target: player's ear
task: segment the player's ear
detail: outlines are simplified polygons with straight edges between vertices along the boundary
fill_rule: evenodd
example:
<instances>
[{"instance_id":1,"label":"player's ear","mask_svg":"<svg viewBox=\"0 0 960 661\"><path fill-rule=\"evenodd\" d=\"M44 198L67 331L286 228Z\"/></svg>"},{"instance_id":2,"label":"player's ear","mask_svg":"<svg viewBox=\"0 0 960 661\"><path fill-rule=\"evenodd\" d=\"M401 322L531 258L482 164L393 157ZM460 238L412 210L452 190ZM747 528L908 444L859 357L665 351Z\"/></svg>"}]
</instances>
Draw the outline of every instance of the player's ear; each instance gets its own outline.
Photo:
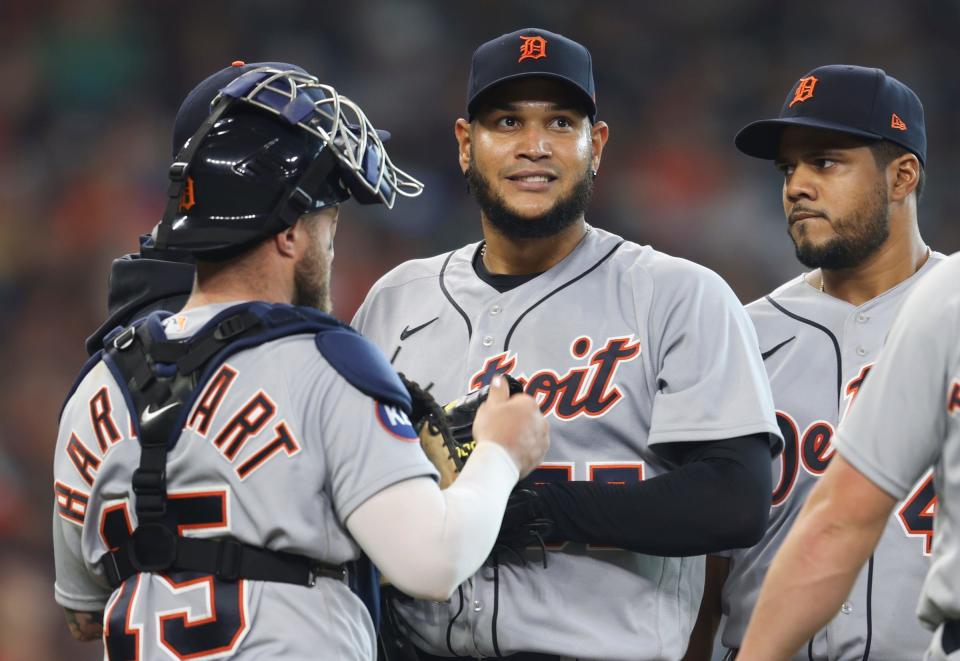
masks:
<instances>
[{"instance_id":1,"label":"player's ear","mask_svg":"<svg viewBox=\"0 0 960 661\"><path fill-rule=\"evenodd\" d=\"M609 137L609 127L604 121L599 121L591 126L591 133L592 155L591 168L594 172L598 171L602 155L603 149Z\"/></svg>"},{"instance_id":2,"label":"player's ear","mask_svg":"<svg viewBox=\"0 0 960 661\"><path fill-rule=\"evenodd\" d=\"M455 136L458 143L458 158L462 172L465 174L469 168L472 144L471 125L465 118L458 118L455 124Z\"/></svg>"},{"instance_id":3,"label":"player's ear","mask_svg":"<svg viewBox=\"0 0 960 661\"><path fill-rule=\"evenodd\" d=\"M307 238L305 229L302 225L303 219L301 218L293 225L274 235L273 239L277 251L281 256L294 259L297 255L297 241Z\"/></svg>"},{"instance_id":4,"label":"player's ear","mask_svg":"<svg viewBox=\"0 0 960 661\"><path fill-rule=\"evenodd\" d=\"M911 153L906 153L892 160L885 170L888 178L888 188L891 201L901 201L914 192L919 182L921 167L917 156Z\"/></svg>"}]
</instances>

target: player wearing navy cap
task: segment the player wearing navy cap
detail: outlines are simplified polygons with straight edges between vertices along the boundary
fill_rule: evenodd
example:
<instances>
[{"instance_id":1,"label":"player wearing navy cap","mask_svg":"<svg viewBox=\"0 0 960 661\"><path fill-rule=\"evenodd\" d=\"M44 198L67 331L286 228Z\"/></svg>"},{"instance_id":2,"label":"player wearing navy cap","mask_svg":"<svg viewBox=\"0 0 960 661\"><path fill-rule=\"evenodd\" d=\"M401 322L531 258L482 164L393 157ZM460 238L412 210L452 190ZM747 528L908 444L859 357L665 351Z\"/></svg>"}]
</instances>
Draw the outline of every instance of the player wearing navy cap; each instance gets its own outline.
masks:
<instances>
[{"instance_id":1,"label":"player wearing navy cap","mask_svg":"<svg viewBox=\"0 0 960 661\"><path fill-rule=\"evenodd\" d=\"M508 494L516 482L538 464L547 446L546 424L528 395L510 397L505 384L495 384L474 420L475 451L456 484L441 492L410 422L411 397L384 357L356 332L329 316L329 278L340 205L349 199L392 207L397 197L418 195L422 184L392 164L379 133L354 102L297 67L281 63L237 64L207 78L190 94L178 113L166 211L149 243L157 250L186 254L196 261L196 283L179 313L155 312L134 324L109 331L76 382L62 411L54 463L55 594L77 639L103 639L107 659L374 659L378 585L364 551L397 587L422 598L444 599L481 564L494 544ZM117 319L132 312L118 305ZM168 305L163 296L147 304Z\"/></svg>"},{"instance_id":2,"label":"player wearing navy cap","mask_svg":"<svg viewBox=\"0 0 960 661\"><path fill-rule=\"evenodd\" d=\"M784 453L772 465L773 492L769 528L759 544L708 558L708 585L689 659L709 659L714 627L725 614L721 640L731 659L740 647L763 580L805 501L834 456L833 435L867 380L897 312L909 292L945 257L924 245L917 224L917 201L923 188L926 138L922 105L912 90L880 69L831 64L812 70L792 84L778 118L755 121L736 134L736 146L747 155L772 160L783 175L782 196L788 231L799 261L809 269L747 307L757 330L785 444ZM885 525L878 548L822 628L797 653L794 659L892 661L921 658L930 638L911 614L930 562L932 529L929 513L935 496L927 475L915 481Z\"/></svg>"},{"instance_id":3,"label":"player wearing navy cap","mask_svg":"<svg viewBox=\"0 0 960 661\"><path fill-rule=\"evenodd\" d=\"M778 661L786 658L835 612L883 533L890 516L925 474L938 496L937 504L922 511L936 530L930 565L916 604L916 616L933 634L925 653L915 647L894 658L955 661L960 658L960 516L957 506L960 501L960 344L956 341L960 330L960 254L953 254L916 285L901 308L874 369L854 407L838 428L836 439L837 456L811 495L770 569L744 640L740 661ZM886 625L898 629L906 622L896 621ZM901 570L890 566L892 574Z\"/></svg>"},{"instance_id":4,"label":"player wearing navy cap","mask_svg":"<svg viewBox=\"0 0 960 661\"><path fill-rule=\"evenodd\" d=\"M753 543L765 528L770 487L769 460L780 444L772 404L752 325L730 288L708 269L630 242L586 223L585 214L608 134L607 124L599 120L590 53L581 44L546 30L527 27L482 44L472 56L465 117L455 121L459 164L479 205L484 240L435 257L405 263L383 277L370 292L353 323L392 357L394 366L427 385L441 401L505 373L519 378L551 422L552 447L547 460L524 484L506 518L501 540L510 539L529 522L553 522L544 559L540 549L499 553L449 601L394 601L393 606L421 657L508 657L517 661L569 658L614 660L679 659L685 650L702 589L703 553Z\"/></svg>"}]
</instances>

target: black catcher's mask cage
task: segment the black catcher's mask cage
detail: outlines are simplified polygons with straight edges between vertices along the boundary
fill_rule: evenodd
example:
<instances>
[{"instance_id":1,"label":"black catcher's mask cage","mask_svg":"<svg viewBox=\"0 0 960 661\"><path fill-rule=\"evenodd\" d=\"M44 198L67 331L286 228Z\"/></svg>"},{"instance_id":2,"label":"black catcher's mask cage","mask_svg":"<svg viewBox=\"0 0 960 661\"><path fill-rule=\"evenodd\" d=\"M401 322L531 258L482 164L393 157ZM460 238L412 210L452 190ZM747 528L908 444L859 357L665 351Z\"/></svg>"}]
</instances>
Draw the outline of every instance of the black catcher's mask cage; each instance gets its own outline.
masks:
<instances>
[{"instance_id":1,"label":"black catcher's mask cage","mask_svg":"<svg viewBox=\"0 0 960 661\"><path fill-rule=\"evenodd\" d=\"M382 141L390 135L376 130L357 105L305 72L265 66L245 73L224 87L212 102L209 116L181 149L171 167L167 204L163 218L156 228L156 247L184 251L206 261L228 258L294 224L301 215L341 203L351 197L363 204L381 203L392 209L397 196L414 197L422 192L423 184L392 164Z\"/></svg>"}]
</instances>

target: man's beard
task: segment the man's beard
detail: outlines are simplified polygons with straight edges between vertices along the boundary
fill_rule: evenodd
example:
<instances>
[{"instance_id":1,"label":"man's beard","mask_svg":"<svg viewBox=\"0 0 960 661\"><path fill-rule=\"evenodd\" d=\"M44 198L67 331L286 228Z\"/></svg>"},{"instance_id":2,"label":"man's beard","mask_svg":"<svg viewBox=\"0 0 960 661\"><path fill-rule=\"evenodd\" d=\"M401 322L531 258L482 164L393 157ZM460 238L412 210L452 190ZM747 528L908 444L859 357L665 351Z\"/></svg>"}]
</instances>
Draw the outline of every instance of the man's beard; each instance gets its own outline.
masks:
<instances>
[{"instance_id":1,"label":"man's beard","mask_svg":"<svg viewBox=\"0 0 960 661\"><path fill-rule=\"evenodd\" d=\"M312 241L310 247L296 265L294 273L294 292L292 301L293 305L312 307L328 313L332 310L332 302L330 292L330 275L327 261L317 242Z\"/></svg>"},{"instance_id":2,"label":"man's beard","mask_svg":"<svg viewBox=\"0 0 960 661\"><path fill-rule=\"evenodd\" d=\"M860 265L875 253L889 236L889 209L886 202L887 192L886 182L881 182L875 189L872 203L852 213L847 218L834 220L832 225L836 235L824 244L814 245L809 241L804 241L802 234L799 240L790 235L794 241L797 259L806 267L832 270L852 268Z\"/></svg>"},{"instance_id":3,"label":"man's beard","mask_svg":"<svg viewBox=\"0 0 960 661\"><path fill-rule=\"evenodd\" d=\"M480 172L472 158L466 174L469 190L478 203L485 216L497 231L508 238L519 239L543 238L556 235L582 217L588 206L593 192L593 175L589 167L567 195L557 200L553 206L541 215L534 217L520 216L509 208L502 195L494 193L489 182Z\"/></svg>"}]
</instances>

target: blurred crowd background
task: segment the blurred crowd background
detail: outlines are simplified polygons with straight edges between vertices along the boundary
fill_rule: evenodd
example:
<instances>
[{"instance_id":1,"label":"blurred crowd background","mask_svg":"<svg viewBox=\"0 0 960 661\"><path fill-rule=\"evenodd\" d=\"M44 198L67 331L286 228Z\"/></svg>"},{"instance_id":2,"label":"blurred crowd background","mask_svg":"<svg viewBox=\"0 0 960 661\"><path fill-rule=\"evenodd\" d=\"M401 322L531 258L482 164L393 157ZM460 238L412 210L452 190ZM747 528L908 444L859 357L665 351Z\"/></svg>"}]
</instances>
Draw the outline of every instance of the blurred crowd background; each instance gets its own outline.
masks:
<instances>
[{"instance_id":1,"label":"blurred crowd background","mask_svg":"<svg viewBox=\"0 0 960 661\"><path fill-rule=\"evenodd\" d=\"M955 129L960 98L960 4L957 0L782 2L763 0L676 0L672 2L380 0L341 2L286 0L246 0L179 3L120 0L4 0L0 5L0 661L99 658L100 644L73 644L53 599L53 565L50 540L51 464L59 406L84 358L83 340L106 314L106 277L112 258L137 248L137 236L154 226L163 209L173 116L182 98L199 80L237 59L290 61L301 65L361 104L376 126L392 130L391 155L398 164L428 184L421 199L400 201L393 213L350 205L342 212L334 277L336 313L348 321L375 279L402 260L439 253L480 237L477 212L458 170L452 126L463 110L470 54L482 41L521 27L540 26L577 39L593 52L600 117L612 126L588 220L635 241L706 264L728 280L745 303L801 271L786 233L780 200L780 176L769 163L743 157L731 145L735 131L750 120L776 115L789 88L802 73L827 62L879 66L911 86L924 102L929 140L928 189L920 206L921 228L929 244L945 253L960 249L960 187L949 180L960 168L960 137Z\"/></svg>"}]
</instances>

